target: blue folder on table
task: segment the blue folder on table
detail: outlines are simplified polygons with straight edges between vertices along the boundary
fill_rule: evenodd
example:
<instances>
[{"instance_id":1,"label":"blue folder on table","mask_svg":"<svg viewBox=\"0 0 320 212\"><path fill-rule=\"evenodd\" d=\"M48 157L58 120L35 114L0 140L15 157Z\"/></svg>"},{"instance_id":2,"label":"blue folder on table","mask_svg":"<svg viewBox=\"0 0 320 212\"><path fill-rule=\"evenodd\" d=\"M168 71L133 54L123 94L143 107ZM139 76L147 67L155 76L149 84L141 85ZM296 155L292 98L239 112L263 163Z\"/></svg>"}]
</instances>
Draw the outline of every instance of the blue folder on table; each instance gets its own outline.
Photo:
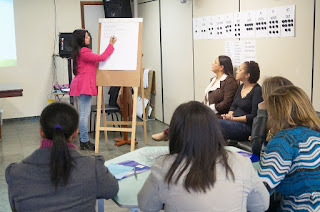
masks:
<instances>
[{"instance_id":1,"label":"blue folder on table","mask_svg":"<svg viewBox=\"0 0 320 212\"><path fill-rule=\"evenodd\" d=\"M140 173L146 171L150 169L150 167L137 162L133 160L129 160L125 161L117 164L121 165L131 167L135 169L136 173ZM134 175L134 174L133 170L132 173L128 173L128 175L126 177L133 175Z\"/></svg>"},{"instance_id":2,"label":"blue folder on table","mask_svg":"<svg viewBox=\"0 0 320 212\"><path fill-rule=\"evenodd\" d=\"M148 166L144 165L132 160L128 160L117 164L112 164L114 163L109 164L107 167L111 173L115 176L116 179L120 180L127 177L134 175L135 173L137 174L148 170L151 168Z\"/></svg>"}]
</instances>

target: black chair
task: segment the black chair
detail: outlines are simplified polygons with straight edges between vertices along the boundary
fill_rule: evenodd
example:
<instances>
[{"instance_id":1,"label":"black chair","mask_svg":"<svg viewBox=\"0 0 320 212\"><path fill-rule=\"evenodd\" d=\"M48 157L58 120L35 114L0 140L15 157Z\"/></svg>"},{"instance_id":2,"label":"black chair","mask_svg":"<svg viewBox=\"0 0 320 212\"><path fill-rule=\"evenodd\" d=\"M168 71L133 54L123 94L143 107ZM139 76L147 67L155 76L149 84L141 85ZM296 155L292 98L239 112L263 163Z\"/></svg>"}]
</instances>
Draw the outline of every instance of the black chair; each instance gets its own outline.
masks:
<instances>
[{"instance_id":1,"label":"black chair","mask_svg":"<svg viewBox=\"0 0 320 212\"><path fill-rule=\"evenodd\" d=\"M251 142L252 141L239 141L236 146L237 147L244 150L252 153Z\"/></svg>"},{"instance_id":2,"label":"black chair","mask_svg":"<svg viewBox=\"0 0 320 212\"><path fill-rule=\"evenodd\" d=\"M250 140L245 141L241 141L228 139L227 141L227 145L230 146L234 146L238 148L242 149L251 153L252 153L251 142Z\"/></svg>"},{"instance_id":3,"label":"black chair","mask_svg":"<svg viewBox=\"0 0 320 212\"><path fill-rule=\"evenodd\" d=\"M116 106L112 106L107 104L105 106L105 113L108 115L112 114L111 115L112 121L114 121L114 116L115 114L116 118L118 122L119 120L117 113L120 113L121 121L122 119L122 114L120 108ZM95 114L94 119L94 127L93 132L95 132L95 125L97 113L97 107L96 105L92 105L91 107L90 120L90 132L92 132L91 129L92 124L91 123L92 119L92 115ZM103 113L103 109L101 107L101 114ZM122 136L122 134L120 131L120 135ZM95 134L92 136L95 137ZM118 125L119 127L121 126L119 125Z\"/></svg>"}]
</instances>

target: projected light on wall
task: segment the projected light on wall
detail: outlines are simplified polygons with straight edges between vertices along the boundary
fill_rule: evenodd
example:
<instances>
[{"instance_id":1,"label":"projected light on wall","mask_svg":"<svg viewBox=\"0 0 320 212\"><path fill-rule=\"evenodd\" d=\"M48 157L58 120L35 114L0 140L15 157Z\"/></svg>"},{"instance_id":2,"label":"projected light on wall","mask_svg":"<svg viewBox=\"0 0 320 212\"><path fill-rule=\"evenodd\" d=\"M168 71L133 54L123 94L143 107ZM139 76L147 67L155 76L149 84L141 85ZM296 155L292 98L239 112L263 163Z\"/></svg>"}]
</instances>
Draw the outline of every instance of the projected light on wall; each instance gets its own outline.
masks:
<instances>
[{"instance_id":1,"label":"projected light on wall","mask_svg":"<svg viewBox=\"0 0 320 212\"><path fill-rule=\"evenodd\" d=\"M14 16L13 0L0 0L0 27L1 31L0 36L1 45L0 50L0 67L10 66L14 66L17 64L16 53L15 27Z\"/></svg>"}]
</instances>

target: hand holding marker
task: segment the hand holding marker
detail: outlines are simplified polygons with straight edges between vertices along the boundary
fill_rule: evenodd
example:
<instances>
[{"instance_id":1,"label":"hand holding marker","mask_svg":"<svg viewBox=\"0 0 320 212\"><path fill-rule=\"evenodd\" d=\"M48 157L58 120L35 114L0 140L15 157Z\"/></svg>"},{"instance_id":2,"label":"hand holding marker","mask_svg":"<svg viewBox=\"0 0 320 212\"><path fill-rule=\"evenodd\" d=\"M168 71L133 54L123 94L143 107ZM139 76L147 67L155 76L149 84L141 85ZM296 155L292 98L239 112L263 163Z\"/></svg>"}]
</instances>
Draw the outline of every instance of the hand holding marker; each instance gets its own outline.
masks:
<instances>
[{"instance_id":1,"label":"hand holding marker","mask_svg":"<svg viewBox=\"0 0 320 212\"><path fill-rule=\"evenodd\" d=\"M115 36L111 36L110 38L110 42L109 43L113 45L116 43L117 39L117 37Z\"/></svg>"}]
</instances>

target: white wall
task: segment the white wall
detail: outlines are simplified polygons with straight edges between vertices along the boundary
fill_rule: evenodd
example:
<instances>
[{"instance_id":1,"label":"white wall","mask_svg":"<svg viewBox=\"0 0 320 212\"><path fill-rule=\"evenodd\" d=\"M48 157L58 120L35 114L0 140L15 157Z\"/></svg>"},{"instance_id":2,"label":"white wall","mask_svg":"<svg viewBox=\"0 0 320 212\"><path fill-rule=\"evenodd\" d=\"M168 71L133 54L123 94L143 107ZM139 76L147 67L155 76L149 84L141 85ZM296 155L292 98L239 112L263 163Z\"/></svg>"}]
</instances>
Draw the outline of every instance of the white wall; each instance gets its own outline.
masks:
<instances>
[{"instance_id":1,"label":"white wall","mask_svg":"<svg viewBox=\"0 0 320 212\"><path fill-rule=\"evenodd\" d=\"M320 112L320 47L319 49L320 45L320 0L316 0L316 9L315 28L315 37L314 50L315 54L314 59L314 67L313 94L313 104L316 110L316 111Z\"/></svg>"},{"instance_id":2,"label":"white wall","mask_svg":"<svg viewBox=\"0 0 320 212\"><path fill-rule=\"evenodd\" d=\"M144 17L143 38L143 67L156 70L156 93L154 101L155 105L155 111L154 115L157 119L169 124L173 113L177 106L183 103L194 99L193 64L193 50L192 27L192 2L190 1L182 5L180 0L163 0L149 1L139 0L139 17ZM163 113L162 110L162 101L163 103ZM162 98L163 91L163 100Z\"/></svg>"},{"instance_id":3,"label":"white wall","mask_svg":"<svg viewBox=\"0 0 320 212\"><path fill-rule=\"evenodd\" d=\"M0 67L0 83L19 83L23 89L23 97L5 98L0 98L0 108L4 109L3 119L35 116L39 116L42 110L47 104L47 100L50 96L53 83L53 69L52 56L54 53L55 33L55 17L54 0L14 0L14 6L16 33L16 40L18 65L13 67ZM80 0L56 0L57 22L57 33L62 32L72 32L74 29L81 28ZM58 82L61 84L68 83L67 64L66 59L57 58L56 59ZM56 46L56 55L58 52L58 46Z\"/></svg>"},{"instance_id":4,"label":"white wall","mask_svg":"<svg viewBox=\"0 0 320 212\"><path fill-rule=\"evenodd\" d=\"M313 16L314 6L313 8L314 0L306 0L302 1L298 0L284 0L280 1L276 0L261 1L249 0L241 0L241 11L252 10L262 8L269 8L290 5L296 5L296 26L295 37L283 38L257 38L256 41L257 62L259 63L261 71L261 78L259 82L262 83L265 77L279 75L287 78L293 82L296 85L300 87L311 97L312 67L313 30Z\"/></svg>"},{"instance_id":5,"label":"white wall","mask_svg":"<svg viewBox=\"0 0 320 212\"><path fill-rule=\"evenodd\" d=\"M38 115L47 102L47 96L49 93L49 89L51 86L52 74L51 70L52 66L52 60L54 37L54 18L53 1L45 0L31 0L29 1L19 0L14 1L14 6L16 33L17 59L18 65L13 67L8 67L0 68L0 75L1 73L0 83L6 83L15 82L19 83L24 90L23 93L23 97L9 98L4 98L0 99L0 106L4 111L3 118L13 118Z\"/></svg>"},{"instance_id":6,"label":"white wall","mask_svg":"<svg viewBox=\"0 0 320 212\"><path fill-rule=\"evenodd\" d=\"M80 4L80 0L70 0L66 1L62 0L56 0L56 16L57 22L56 24L57 28L56 35L57 35L56 39L56 43L55 54L57 55L59 50L58 43L58 39L59 32L68 32L72 33L76 29L81 28L81 21ZM68 66L66 58L61 58L57 56L55 58L56 69L55 72L57 77L53 79L60 84L65 84L69 83L68 80ZM64 97L65 101L68 101L69 97L67 95ZM53 5L54 0L44 0L47 2L51 2ZM52 23L52 27L54 27L54 23ZM54 11L54 8L51 9ZM88 0L91 1L93 0Z\"/></svg>"},{"instance_id":7,"label":"white wall","mask_svg":"<svg viewBox=\"0 0 320 212\"><path fill-rule=\"evenodd\" d=\"M104 9L103 5L84 5L84 19L85 29L86 29L90 32L92 39L92 50L94 53L98 53L98 44L99 24L99 18L105 18Z\"/></svg>"},{"instance_id":8,"label":"white wall","mask_svg":"<svg viewBox=\"0 0 320 212\"><path fill-rule=\"evenodd\" d=\"M183 4L178 0L160 0L161 12L161 33L162 55L163 81L163 91L164 113L164 122L168 124L170 121L173 113L177 106L190 100L194 100L193 55L192 21L192 1Z\"/></svg>"},{"instance_id":9,"label":"white wall","mask_svg":"<svg viewBox=\"0 0 320 212\"><path fill-rule=\"evenodd\" d=\"M194 17L207 16L212 16L232 12L245 11L282 6L291 5L296 5L296 36L287 38L256 38L256 61L260 64L261 76L259 81L260 85L266 77L279 75L287 78L300 87L311 97L312 69L313 28L313 22L314 0L306 0L302 1L296 0L259 0L241 0L239 5L239 0L199 0L201 1L194 0ZM225 40L220 39L218 40L194 40L194 52L196 100L202 101L203 97L203 91L209 80L212 75L210 72L211 64L217 56L224 53L224 46ZM317 71L315 87L320 85L320 71ZM315 62L320 63L318 58ZM318 52L319 56L319 48L316 48ZM319 96L319 86L317 91ZM319 65L315 64L318 69ZM319 17L317 23L319 24ZM317 11L320 12L318 7Z\"/></svg>"},{"instance_id":10,"label":"white wall","mask_svg":"<svg viewBox=\"0 0 320 212\"><path fill-rule=\"evenodd\" d=\"M194 64L195 86L195 100L199 101L203 101L204 97L204 90L208 85L210 80L215 74L211 70L212 64L216 58L220 55L224 55L225 48L224 47L225 39L221 39L217 40L194 40ZM200 1L194 0L193 3L194 4L193 9L194 10L193 14L193 18L205 16L210 16L222 14L235 12L239 11L239 0L224 0L222 5L220 0L204 0Z\"/></svg>"},{"instance_id":11,"label":"white wall","mask_svg":"<svg viewBox=\"0 0 320 212\"><path fill-rule=\"evenodd\" d=\"M162 98L162 77L161 58L160 35L160 22L159 5L159 1L144 1L139 1L138 11L139 17L143 17L143 29L142 50L143 56L142 60L144 68L147 68L155 71L156 95L152 95L151 103L155 106L151 114L157 119L163 121Z\"/></svg>"}]
</instances>

